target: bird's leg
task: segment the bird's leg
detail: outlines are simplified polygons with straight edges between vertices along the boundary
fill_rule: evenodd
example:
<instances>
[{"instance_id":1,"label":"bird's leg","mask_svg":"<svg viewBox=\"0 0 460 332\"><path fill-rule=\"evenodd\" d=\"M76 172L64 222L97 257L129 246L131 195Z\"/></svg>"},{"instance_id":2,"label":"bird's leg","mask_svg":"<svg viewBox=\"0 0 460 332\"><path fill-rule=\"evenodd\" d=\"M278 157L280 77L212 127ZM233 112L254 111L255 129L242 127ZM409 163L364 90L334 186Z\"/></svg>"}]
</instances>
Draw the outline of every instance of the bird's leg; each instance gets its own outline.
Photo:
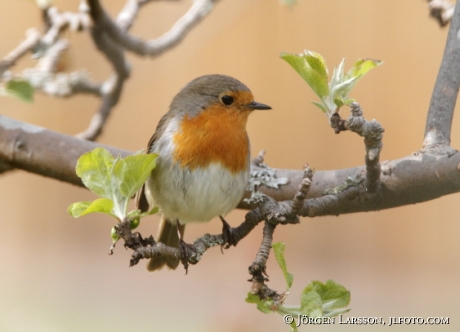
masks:
<instances>
[{"instance_id":1,"label":"bird's leg","mask_svg":"<svg viewBox=\"0 0 460 332\"><path fill-rule=\"evenodd\" d=\"M189 265L188 260L192 251L196 253L196 250L194 246L185 242L183 239L183 235L180 230L181 229L180 225L179 220L176 219L177 227L177 231L179 239L179 241L180 259L186 271L186 275L188 272L188 267Z\"/></svg>"},{"instance_id":2,"label":"bird's leg","mask_svg":"<svg viewBox=\"0 0 460 332\"><path fill-rule=\"evenodd\" d=\"M223 224L222 234L224 241L221 248L223 248L222 247L226 249L230 248L231 245L236 246L239 240L239 239L236 232L235 233L235 229L230 226L223 217L219 215L219 217L221 220Z\"/></svg>"}]
</instances>

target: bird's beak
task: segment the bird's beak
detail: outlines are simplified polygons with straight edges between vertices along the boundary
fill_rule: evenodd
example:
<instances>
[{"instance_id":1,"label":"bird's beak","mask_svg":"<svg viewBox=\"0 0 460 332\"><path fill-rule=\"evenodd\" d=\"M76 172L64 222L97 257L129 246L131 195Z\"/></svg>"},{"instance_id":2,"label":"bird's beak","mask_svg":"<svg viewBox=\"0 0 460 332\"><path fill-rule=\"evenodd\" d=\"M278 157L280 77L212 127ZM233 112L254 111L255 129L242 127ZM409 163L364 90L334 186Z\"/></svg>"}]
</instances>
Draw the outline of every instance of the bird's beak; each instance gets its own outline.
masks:
<instances>
[{"instance_id":1,"label":"bird's beak","mask_svg":"<svg viewBox=\"0 0 460 332\"><path fill-rule=\"evenodd\" d=\"M265 104L259 103L254 101L246 105L247 108L254 110L267 110L272 109L271 107Z\"/></svg>"}]
</instances>

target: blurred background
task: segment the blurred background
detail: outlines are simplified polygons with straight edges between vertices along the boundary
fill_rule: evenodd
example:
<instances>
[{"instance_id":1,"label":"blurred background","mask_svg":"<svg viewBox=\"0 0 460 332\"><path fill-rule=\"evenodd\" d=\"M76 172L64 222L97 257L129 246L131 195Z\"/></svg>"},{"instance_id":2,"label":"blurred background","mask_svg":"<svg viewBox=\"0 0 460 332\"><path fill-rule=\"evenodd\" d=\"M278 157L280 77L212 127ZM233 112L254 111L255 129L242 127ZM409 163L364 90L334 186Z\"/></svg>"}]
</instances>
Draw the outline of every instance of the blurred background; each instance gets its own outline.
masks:
<instances>
[{"instance_id":1,"label":"blurred background","mask_svg":"<svg viewBox=\"0 0 460 332\"><path fill-rule=\"evenodd\" d=\"M272 167L300 169L306 161L317 170L340 169L364 164L363 140L350 132L334 135L325 116L309 102L317 99L295 71L278 57L281 51L298 53L308 48L325 56L330 70L345 57L347 70L357 58L371 57L385 61L384 65L371 71L356 87L351 95L361 104L367 119L377 118L385 129L382 160L407 156L421 147L427 111L448 31L429 18L426 1L350 0L299 0L297 5L286 7L276 0L223 0L176 48L153 60L127 54L132 67L132 74L99 142L134 151L144 148L171 99L188 81L203 74L220 73L234 76L249 86L258 101L271 105L272 111L254 113L249 120L248 128L254 156L262 149L267 149L266 162ZM129 269L130 252L119 243L113 256L109 257L111 218L100 215L73 220L66 212L69 203L96 198L86 190L21 171L16 171L0 176L0 207L2 234L0 244L0 331L289 331L278 314L266 315L244 301L249 288L247 268L254 258L261 240L262 224L236 247L221 253L218 247L209 251L198 265L191 267L186 277L183 269L146 273L143 262ZM458 194L425 203L378 212L305 219L299 225L278 227L274 241L285 241L287 267L294 276L294 285L286 303L298 304L301 291L311 281L332 279L351 290L351 317L450 317L450 326L392 325L392 331L458 331L460 327L458 308L460 268L460 232ZM95 97L81 95L64 100L37 94L32 105L10 98L0 97L0 113L13 118L72 135L85 129L99 102ZM0 5L0 57L6 55L24 38L26 29L41 26L40 14L33 1L1 0ZM191 1L172 2L164 1L145 6L131 33L147 38L159 37L190 7ZM71 41L69 70L87 69L95 80L103 80L112 72L105 60L95 49L87 33L67 33ZM220 233L221 221L215 220L210 223L188 226L185 238L190 242L205 233ZM286 285L274 259L270 257L268 267L271 288L283 291ZM326 331L355 331L355 325L337 325L302 328ZM157 219L154 215L139 228L143 234L156 234ZM54 0L60 10L77 11L78 0ZM121 0L102 1L113 17L125 3ZM452 147L460 146L460 123L456 117L453 124ZM243 220L245 211L234 211L226 218L235 227ZM18 71L34 63L27 59L13 69ZM365 326L362 331L381 331L383 326Z\"/></svg>"}]
</instances>

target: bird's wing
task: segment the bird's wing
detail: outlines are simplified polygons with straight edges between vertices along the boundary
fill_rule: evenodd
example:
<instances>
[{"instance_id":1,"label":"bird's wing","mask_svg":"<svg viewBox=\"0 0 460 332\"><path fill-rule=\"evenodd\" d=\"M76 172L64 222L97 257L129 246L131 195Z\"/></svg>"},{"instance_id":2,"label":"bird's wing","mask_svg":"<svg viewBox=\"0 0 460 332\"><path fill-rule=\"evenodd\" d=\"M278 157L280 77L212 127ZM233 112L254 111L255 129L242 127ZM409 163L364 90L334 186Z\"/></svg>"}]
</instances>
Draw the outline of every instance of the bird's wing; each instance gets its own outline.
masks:
<instances>
[{"instance_id":1,"label":"bird's wing","mask_svg":"<svg viewBox=\"0 0 460 332\"><path fill-rule=\"evenodd\" d=\"M146 153L152 153L152 148L155 143L162 134L167 126L167 124L170 120L172 118L170 112L168 112L161 118L158 124L154 133L150 139L148 143ZM136 205L141 212L145 212L149 211L149 204L146 196L145 189L145 183L137 193L135 197Z\"/></svg>"}]
</instances>

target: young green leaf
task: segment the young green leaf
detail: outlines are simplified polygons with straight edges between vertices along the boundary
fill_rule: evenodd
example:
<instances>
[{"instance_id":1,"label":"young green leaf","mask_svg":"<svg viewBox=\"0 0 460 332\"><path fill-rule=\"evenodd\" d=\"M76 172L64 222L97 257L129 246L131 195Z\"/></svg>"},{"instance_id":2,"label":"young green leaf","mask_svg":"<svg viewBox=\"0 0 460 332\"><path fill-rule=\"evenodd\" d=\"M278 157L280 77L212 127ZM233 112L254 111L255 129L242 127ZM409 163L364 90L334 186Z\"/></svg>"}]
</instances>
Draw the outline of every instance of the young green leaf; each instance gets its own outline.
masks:
<instances>
[{"instance_id":1,"label":"young green leaf","mask_svg":"<svg viewBox=\"0 0 460 332\"><path fill-rule=\"evenodd\" d=\"M76 173L82 180L85 186L91 190L94 193L99 196L113 199L112 176L112 170L114 162L114 158L109 151L103 148L95 148L95 149L84 154L77 160Z\"/></svg>"},{"instance_id":2,"label":"young green leaf","mask_svg":"<svg viewBox=\"0 0 460 332\"><path fill-rule=\"evenodd\" d=\"M304 56L307 62L312 68L314 70L320 74L327 82L328 78L328 71L326 63L323 57L318 53L312 51L306 50L304 52Z\"/></svg>"},{"instance_id":3,"label":"young green leaf","mask_svg":"<svg viewBox=\"0 0 460 332\"><path fill-rule=\"evenodd\" d=\"M318 281L311 282L303 291L301 297L301 308L304 313L310 317L330 317L349 311L349 309L345 308L350 302L350 292L341 285L329 279L325 284Z\"/></svg>"},{"instance_id":4,"label":"young green leaf","mask_svg":"<svg viewBox=\"0 0 460 332\"><path fill-rule=\"evenodd\" d=\"M28 81L20 79L13 79L5 83L5 87L4 87L6 94L17 98L21 100L29 103L33 102L33 97L34 89L30 83Z\"/></svg>"},{"instance_id":5,"label":"young green leaf","mask_svg":"<svg viewBox=\"0 0 460 332\"><path fill-rule=\"evenodd\" d=\"M313 318L322 317L322 301L321 297L315 289L313 284L315 281L307 286L304 290L301 295L301 311L308 316Z\"/></svg>"},{"instance_id":6,"label":"young green leaf","mask_svg":"<svg viewBox=\"0 0 460 332\"><path fill-rule=\"evenodd\" d=\"M384 62L373 59L359 59L345 75L344 70L345 59L343 59L338 66L334 68L330 82L328 84L328 74L326 62L320 54L305 49L304 54L281 53L280 57L290 64L300 75L307 83L313 91L317 94L322 103L316 102L311 102L330 118L334 113L339 111L342 106L351 104L354 100L348 95L359 80L363 76L371 69L380 65Z\"/></svg>"},{"instance_id":7,"label":"young green leaf","mask_svg":"<svg viewBox=\"0 0 460 332\"><path fill-rule=\"evenodd\" d=\"M112 212L113 206L113 201L107 198L100 198L92 202L88 201L77 202L72 204L68 207L68 212L72 217L77 218L95 212L107 214L115 217Z\"/></svg>"},{"instance_id":8,"label":"young green leaf","mask_svg":"<svg viewBox=\"0 0 460 332\"><path fill-rule=\"evenodd\" d=\"M363 76L370 70L380 65L384 62L379 60L373 59L360 59L355 62L355 63L351 69L347 72L346 76L349 78L353 77L357 77L361 78Z\"/></svg>"},{"instance_id":9,"label":"young green leaf","mask_svg":"<svg viewBox=\"0 0 460 332\"><path fill-rule=\"evenodd\" d=\"M124 159L125 165L122 174L120 174L121 178L120 190L124 197L130 197L134 195L140 188L145 182L150 175L152 170L155 168L158 155L154 154L140 154L138 155L133 155L129 156Z\"/></svg>"},{"instance_id":10,"label":"young green leaf","mask_svg":"<svg viewBox=\"0 0 460 332\"><path fill-rule=\"evenodd\" d=\"M332 87L331 88L331 95L332 99L335 99L339 97L346 97L351 90L359 79L359 77L352 77Z\"/></svg>"},{"instance_id":11,"label":"young green leaf","mask_svg":"<svg viewBox=\"0 0 460 332\"><path fill-rule=\"evenodd\" d=\"M344 80L344 70L345 58L343 58L339 65L340 66L335 67L333 72L329 86L330 89L338 84Z\"/></svg>"},{"instance_id":12,"label":"young green leaf","mask_svg":"<svg viewBox=\"0 0 460 332\"><path fill-rule=\"evenodd\" d=\"M321 98L329 94L329 90L327 78L327 68L320 68L324 60L317 58L310 54L309 55L297 54L285 53L281 53L280 57L290 64L307 83L316 94ZM308 59L313 65L314 63L315 68L312 67L307 60ZM326 76L323 74L326 73Z\"/></svg>"},{"instance_id":13,"label":"young green leaf","mask_svg":"<svg viewBox=\"0 0 460 332\"><path fill-rule=\"evenodd\" d=\"M274 251L275 257L283 273L287 286L288 290L292 287L293 279L293 275L287 271L287 266L284 257L285 244L282 242L277 242L272 245Z\"/></svg>"}]
</instances>

